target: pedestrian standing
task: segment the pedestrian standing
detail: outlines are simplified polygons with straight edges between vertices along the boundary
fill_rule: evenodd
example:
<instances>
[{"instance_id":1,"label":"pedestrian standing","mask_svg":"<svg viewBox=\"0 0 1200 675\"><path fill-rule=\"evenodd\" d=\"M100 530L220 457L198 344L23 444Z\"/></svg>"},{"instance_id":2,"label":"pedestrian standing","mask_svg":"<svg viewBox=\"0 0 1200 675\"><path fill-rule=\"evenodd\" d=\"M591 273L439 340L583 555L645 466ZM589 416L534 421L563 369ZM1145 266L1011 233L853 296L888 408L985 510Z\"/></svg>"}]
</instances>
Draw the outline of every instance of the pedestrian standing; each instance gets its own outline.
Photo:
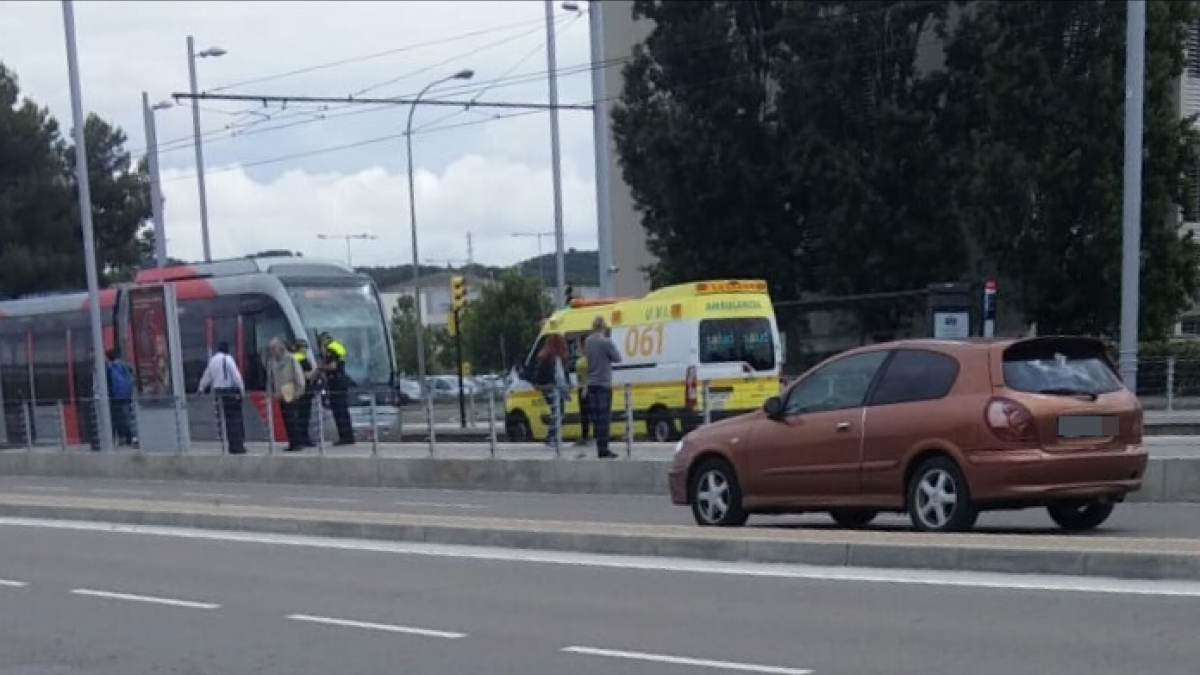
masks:
<instances>
[{"instance_id":1,"label":"pedestrian standing","mask_svg":"<svg viewBox=\"0 0 1200 675\"><path fill-rule=\"evenodd\" d=\"M614 458L618 455L609 451L609 444L612 404L612 379L613 363L621 363L621 356L614 343L607 333L607 327L603 318L598 316L592 322L592 331L585 342L584 351L587 361L587 372L586 379L588 404L592 414L592 423L598 456L605 459Z\"/></svg>"},{"instance_id":2,"label":"pedestrian standing","mask_svg":"<svg viewBox=\"0 0 1200 675\"><path fill-rule=\"evenodd\" d=\"M558 431L564 406L570 399L570 384L566 374L566 363L569 355L567 343L562 334L554 333L547 336L537 358L533 383L541 391L550 411L545 444L552 447L557 447Z\"/></svg>"},{"instance_id":3,"label":"pedestrian standing","mask_svg":"<svg viewBox=\"0 0 1200 675\"><path fill-rule=\"evenodd\" d=\"M347 350L343 344L327 333L323 333L318 337L324 352L322 367L329 396L329 406L335 421L338 437L335 446L347 446L355 444L355 437L349 410L349 392L352 382L346 371Z\"/></svg>"},{"instance_id":4,"label":"pedestrian standing","mask_svg":"<svg viewBox=\"0 0 1200 675\"><path fill-rule=\"evenodd\" d=\"M267 367L268 387L272 400L278 400L284 423L288 444L284 449L285 452L301 451L302 434L297 426L300 419L298 405L306 390L306 384L304 374L300 365L288 351L282 339L277 337L270 341ZM274 414L272 409L268 414Z\"/></svg>"},{"instance_id":5,"label":"pedestrian standing","mask_svg":"<svg viewBox=\"0 0 1200 675\"><path fill-rule=\"evenodd\" d=\"M198 387L200 392L205 393L210 391L215 394L223 415L229 454L245 454L242 404L245 391L244 381L236 362L230 355L228 342L220 342L208 363Z\"/></svg>"},{"instance_id":6,"label":"pedestrian standing","mask_svg":"<svg viewBox=\"0 0 1200 675\"><path fill-rule=\"evenodd\" d=\"M133 404L134 379L132 366L121 357L118 350L112 348L106 352L106 363L109 395L110 399L110 416L115 436L120 444L131 446L136 444Z\"/></svg>"}]
</instances>

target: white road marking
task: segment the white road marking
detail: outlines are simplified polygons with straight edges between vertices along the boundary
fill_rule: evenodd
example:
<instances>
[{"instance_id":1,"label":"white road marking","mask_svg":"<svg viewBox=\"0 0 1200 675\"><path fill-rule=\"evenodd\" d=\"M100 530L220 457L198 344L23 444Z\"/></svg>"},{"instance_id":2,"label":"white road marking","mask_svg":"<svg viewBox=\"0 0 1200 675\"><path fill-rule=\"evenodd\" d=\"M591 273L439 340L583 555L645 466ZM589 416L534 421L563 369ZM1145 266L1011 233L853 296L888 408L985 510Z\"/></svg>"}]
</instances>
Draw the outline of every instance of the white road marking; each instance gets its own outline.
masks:
<instances>
[{"instance_id":1,"label":"white road marking","mask_svg":"<svg viewBox=\"0 0 1200 675\"><path fill-rule=\"evenodd\" d=\"M331 503L356 504L361 502L361 499L343 498L330 498L308 497L283 497L282 501L301 503Z\"/></svg>"},{"instance_id":2,"label":"white road marking","mask_svg":"<svg viewBox=\"0 0 1200 675\"><path fill-rule=\"evenodd\" d=\"M465 633L453 632L389 624L385 624L299 614L294 614L286 617L288 620L344 627L364 629L447 639L459 639L467 637Z\"/></svg>"},{"instance_id":3,"label":"white road marking","mask_svg":"<svg viewBox=\"0 0 1200 675\"><path fill-rule=\"evenodd\" d=\"M492 508L486 505L458 503L451 503L427 501L394 501L392 505L400 506L423 507L439 507L465 509L485 509Z\"/></svg>"},{"instance_id":4,"label":"white road marking","mask_svg":"<svg viewBox=\"0 0 1200 675\"><path fill-rule=\"evenodd\" d=\"M990 589L1170 597L1200 598L1200 582L1131 580L1096 577L893 569L858 567L828 567L792 564L725 563L697 560L445 545L240 532L92 522L12 518L0 518L0 526L137 535L268 545L490 561L545 564L643 571L828 582L850 582L976 589Z\"/></svg>"},{"instance_id":5,"label":"white road marking","mask_svg":"<svg viewBox=\"0 0 1200 675\"><path fill-rule=\"evenodd\" d=\"M76 595L161 605L186 608L212 610L219 609L220 605L216 604L149 596L136 595L89 589L74 589L70 592Z\"/></svg>"},{"instance_id":6,"label":"white road marking","mask_svg":"<svg viewBox=\"0 0 1200 675\"><path fill-rule=\"evenodd\" d=\"M814 671L807 669L787 668L743 663L719 661L637 652L602 649L579 646L571 646L560 650L566 653L640 661L732 671L761 673L772 675L810 675Z\"/></svg>"},{"instance_id":7,"label":"white road marking","mask_svg":"<svg viewBox=\"0 0 1200 675\"><path fill-rule=\"evenodd\" d=\"M22 588L28 586L28 583L19 581L0 579L0 587Z\"/></svg>"},{"instance_id":8,"label":"white road marking","mask_svg":"<svg viewBox=\"0 0 1200 675\"><path fill-rule=\"evenodd\" d=\"M180 495L189 498L214 499L249 499L250 495L217 493L191 492L185 492Z\"/></svg>"},{"instance_id":9,"label":"white road marking","mask_svg":"<svg viewBox=\"0 0 1200 675\"><path fill-rule=\"evenodd\" d=\"M93 488L88 491L94 494L105 495L140 496L149 496L155 494L151 491L147 490L117 489L98 488Z\"/></svg>"}]
</instances>

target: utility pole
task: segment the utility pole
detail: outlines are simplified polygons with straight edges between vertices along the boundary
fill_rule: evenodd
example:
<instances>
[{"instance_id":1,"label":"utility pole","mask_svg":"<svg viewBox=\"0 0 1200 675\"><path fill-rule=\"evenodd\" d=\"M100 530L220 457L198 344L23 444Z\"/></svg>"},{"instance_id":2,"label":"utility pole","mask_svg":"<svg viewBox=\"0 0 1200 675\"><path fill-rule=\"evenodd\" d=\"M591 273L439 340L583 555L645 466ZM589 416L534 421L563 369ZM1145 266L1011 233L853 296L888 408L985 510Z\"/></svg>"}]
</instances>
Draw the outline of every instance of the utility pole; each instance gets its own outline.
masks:
<instances>
[{"instance_id":1,"label":"utility pole","mask_svg":"<svg viewBox=\"0 0 1200 675\"><path fill-rule=\"evenodd\" d=\"M560 137L558 110L558 88L556 42L554 19L554 0L544 0L545 11L550 115L551 148L556 272L556 281L555 290L556 306L563 306L565 297L565 249L563 216Z\"/></svg>"},{"instance_id":2,"label":"utility pole","mask_svg":"<svg viewBox=\"0 0 1200 675\"><path fill-rule=\"evenodd\" d=\"M610 161L611 145L608 112L607 74L604 23L604 2L591 0L588 5L590 36L595 173L596 195L599 281L603 297L612 297L614 293L614 263L610 191Z\"/></svg>"},{"instance_id":3,"label":"utility pole","mask_svg":"<svg viewBox=\"0 0 1200 675\"><path fill-rule=\"evenodd\" d=\"M330 240L341 239L345 241L347 266L353 269L351 241L356 240L376 240L377 236L367 233L343 235L337 234L318 234L317 237L322 240Z\"/></svg>"},{"instance_id":4,"label":"utility pole","mask_svg":"<svg viewBox=\"0 0 1200 675\"><path fill-rule=\"evenodd\" d=\"M554 236L556 232L513 232L512 236L518 238L524 238L533 237L537 239L539 278L540 283L545 284L545 279L544 258L542 240L545 237Z\"/></svg>"},{"instance_id":5,"label":"utility pole","mask_svg":"<svg viewBox=\"0 0 1200 675\"><path fill-rule=\"evenodd\" d=\"M471 267L474 263L474 259L473 236L471 232L466 233L467 245L467 265Z\"/></svg>"},{"instance_id":6,"label":"utility pole","mask_svg":"<svg viewBox=\"0 0 1200 675\"><path fill-rule=\"evenodd\" d=\"M1120 318L1119 364L1122 381L1131 392L1137 392L1139 323L1142 180L1143 129L1145 74L1145 40L1146 4L1144 0L1127 0L1126 88L1125 106L1123 223L1122 238L1122 272Z\"/></svg>"}]
</instances>

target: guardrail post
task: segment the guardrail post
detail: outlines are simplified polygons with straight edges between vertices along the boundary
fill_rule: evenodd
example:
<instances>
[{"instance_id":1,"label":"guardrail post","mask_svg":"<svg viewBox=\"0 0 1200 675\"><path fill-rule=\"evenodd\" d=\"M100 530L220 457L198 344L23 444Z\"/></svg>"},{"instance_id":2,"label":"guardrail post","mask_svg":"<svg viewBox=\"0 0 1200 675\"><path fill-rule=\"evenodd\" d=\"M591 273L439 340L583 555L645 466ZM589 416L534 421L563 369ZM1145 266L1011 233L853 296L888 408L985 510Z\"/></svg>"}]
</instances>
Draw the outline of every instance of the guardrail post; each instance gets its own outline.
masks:
<instances>
[{"instance_id":1,"label":"guardrail post","mask_svg":"<svg viewBox=\"0 0 1200 675\"><path fill-rule=\"evenodd\" d=\"M33 445L33 427L32 420L34 412L34 402L28 401L22 406L23 416L23 424L26 450L32 453Z\"/></svg>"},{"instance_id":2,"label":"guardrail post","mask_svg":"<svg viewBox=\"0 0 1200 675\"><path fill-rule=\"evenodd\" d=\"M186 442L185 434L190 434L190 430L183 428L181 412L187 404L186 396L182 397L178 397L172 396L172 406L177 444L177 453L183 456L190 444Z\"/></svg>"},{"instance_id":3,"label":"guardrail post","mask_svg":"<svg viewBox=\"0 0 1200 675\"><path fill-rule=\"evenodd\" d=\"M226 422L224 411L224 407L219 396L213 396L213 402L217 418L218 436L221 448L221 454L228 454L228 444Z\"/></svg>"},{"instance_id":4,"label":"guardrail post","mask_svg":"<svg viewBox=\"0 0 1200 675\"><path fill-rule=\"evenodd\" d=\"M1176 356L1170 356L1167 361L1166 378L1166 407L1167 411L1174 411L1174 397L1176 366Z\"/></svg>"},{"instance_id":5,"label":"guardrail post","mask_svg":"<svg viewBox=\"0 0 1200 675\"><path fill-rule=\"evenodd\" d=\"M631 458L633 449L634 431L634 414L632 402L632 384L627 382L624 386L624 408L626 431L625 437L626 443L626 452L627 458Z\"/></svg>"},{"instance_id":6,"label":"guardrail post","mask_svg":"<svg viewBox=\"0 0 1200 675\"><path fill-rule=\"evenodd\" d=\"M488 411L489 433L490 457L495 458L497 447L497 437L495 413L495 408L494 391L488 388Z\"/></svg>"},{"instance_id":7,"label":"guardrail post","mask_svg":"<svg viewBox=\"0 0 1200 675\"><path fill-rule=\"evenodd\" d=\"M436 437L435 422L433 402L433 393L428 386L425 387L427 394L425 404L426 416L428 431L429 456L434 458L436 451Z\"/></svg>"},{"instance_id":8,"label":"guardrail post","mask_svg":"<svg viewBox=\"0 0 1200 675\"><path fill-rule=\"evenodd\" d=\"M313 400L317 407L318 439L317 448L319 457L324 455L325 442L325 429L324 416L326 408L323 403L323 398Z\"/></svg>"},{"instance_id":9,"label":"guardrail post","mask_svg":"<svg viewBox=\"0 0 1200 675\"><path fill-rule=\"evenodd\" d=\"M67 425L65 417L65 408L62 400L57 400L56 405L59 424L60 442L60 449L65 453L68 449L68 442Z\"/></svg>"},{"instance_id":10,"label":"guardrail post","mask_svg":"<svg viewBox=\"0 0 1200 675\"><path fill-rule=\"evenodd\" d=\"M274 422L275 400L269 391L266 396L266 403L265 407L267 420L268 445L267 452L268 456L275 454L275 426ZM289 437L289 444L293 441ZM281 405L281 413L282 411L282 403Z\"/></svg>"},{"instance_id":11,"label":"guardrail post","mask_svg":"<svg viewBox=\"0 0 1200 675\"><path fill-rule=\"evenodd\" d=\"M469 427L473 429L477 427L476 416L476 405L475 401L476 391L472 389L468 397L468 418L467 423Z\"/></svg>"},{"instance_id":12,"label":"guardrail post","mask_svg":"<svg viewBox=\"0 0 1200 675\"><path fill-rule=\"evenodd\" d=\"M711 396L710 381L704 380L702 383L703 407L703 422L706 426L711 423Z\"/></svg>"},{"instance_id":13,"label":"guardrail post","mask_svg":"<svg viewBox=\"0 0 1200 675\"><path fill-rule=\"evenodd\" d=\"M370 415L371 433L371 457L378 457L378 427L377 404L376 397L372 394L369 400L370 406L369 411Z\"/></svg>"}]
</instances>

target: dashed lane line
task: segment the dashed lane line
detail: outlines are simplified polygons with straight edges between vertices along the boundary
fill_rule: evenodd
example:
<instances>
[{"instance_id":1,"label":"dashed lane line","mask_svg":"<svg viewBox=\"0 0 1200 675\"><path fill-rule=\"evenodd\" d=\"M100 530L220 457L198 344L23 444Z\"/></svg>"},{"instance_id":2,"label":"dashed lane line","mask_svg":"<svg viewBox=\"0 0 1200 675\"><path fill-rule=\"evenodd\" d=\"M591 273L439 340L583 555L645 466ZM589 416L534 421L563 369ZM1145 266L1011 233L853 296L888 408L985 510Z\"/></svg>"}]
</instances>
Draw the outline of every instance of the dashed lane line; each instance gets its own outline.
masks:
<instances>
[{"instance_id":1,"label":"dashed lane line","mask_svg":"<svg viewBox=\"0 0 1200 675\"><path fill-rule=\"evenodd\" d=\"M19 588L27 587L29 583L25 582L12 580L0 579L0 587Z\"/></svg>"},{"instance_id":2,"label":"dashed lane line","mask_svg":"<svg viewBox=\"0 0 1200 675\"><path fill-rule=\"evenodd\" d=\"M580 646L571 646L560 650L565 653L683 666L742 672L748 672L772 675L811 675L813 671L808 669L778 667L744 663L709 660L640 652L604 649Z\"/></svg>"},{"instance_id":3,"label":"dashed lane line","mask_svg":"<svg viewBox=\"0 0 1200 675\"><path fill-rule=\"evenodd\" d=\"M218 604L151 596L137 595L90 589L72 589L71 593L75 595L105 599L135 602L193 609L213 610L221 608Z\"/></svg>"},{"instance_id":4,"label":"dashed lane line","mask_svg":"<svg viewBox=\"0 0 1200 675\"><path fill-rule=\"evenodd\" d=\"M429 629L407 626L368 622L338 618L317 616L302 614L287 615L286 619L293 621L349 628L353 628L446 639L460 639L468 636L464 633Z\"/></svg>"}]
</instances>

